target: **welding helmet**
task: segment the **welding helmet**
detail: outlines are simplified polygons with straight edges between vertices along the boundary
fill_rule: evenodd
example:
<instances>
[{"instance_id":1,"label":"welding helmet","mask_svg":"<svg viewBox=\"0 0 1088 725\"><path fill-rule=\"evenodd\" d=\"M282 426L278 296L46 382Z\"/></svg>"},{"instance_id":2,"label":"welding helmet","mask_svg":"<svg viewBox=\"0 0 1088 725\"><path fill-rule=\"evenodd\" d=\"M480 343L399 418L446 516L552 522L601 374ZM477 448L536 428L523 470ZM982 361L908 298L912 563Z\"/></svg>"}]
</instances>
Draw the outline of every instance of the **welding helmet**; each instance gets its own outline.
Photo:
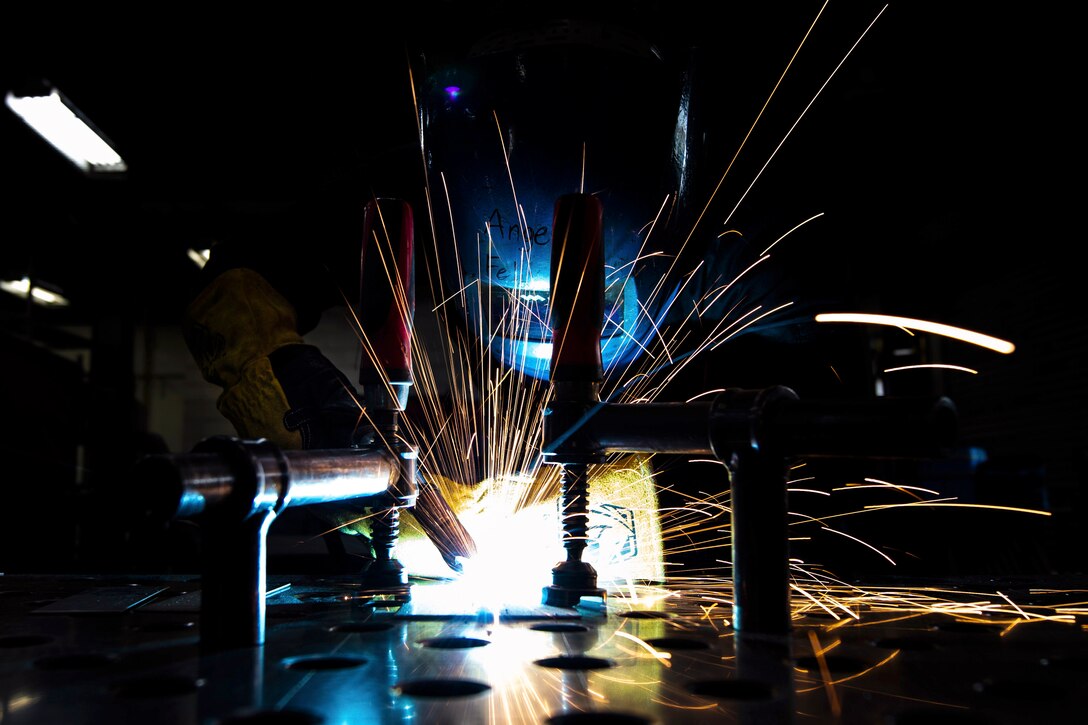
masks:
<instances>
[{"instance_id":1,"label":"welding helmet","mask_svg":"<svg viewBox=\"0 0 1088 725\"><path fill-rule=\"evenodd\" d=\"M552 344L549 320L550 270L553 214L558 198L569 193L585 193L597 197L602 204L605 289L601 358L605 374L636 361L647 347L678 285L663 281L672 262L678 197L685 176L687 103L681 59L670 59L639 30L590 19L560 18L485 34L462 55L428 70L420 96L421 127L436 236L435 250L443 287L443 304L461 307L465 321L493 359L537 379L548 379Z\"/></svg>"}]
</instances>

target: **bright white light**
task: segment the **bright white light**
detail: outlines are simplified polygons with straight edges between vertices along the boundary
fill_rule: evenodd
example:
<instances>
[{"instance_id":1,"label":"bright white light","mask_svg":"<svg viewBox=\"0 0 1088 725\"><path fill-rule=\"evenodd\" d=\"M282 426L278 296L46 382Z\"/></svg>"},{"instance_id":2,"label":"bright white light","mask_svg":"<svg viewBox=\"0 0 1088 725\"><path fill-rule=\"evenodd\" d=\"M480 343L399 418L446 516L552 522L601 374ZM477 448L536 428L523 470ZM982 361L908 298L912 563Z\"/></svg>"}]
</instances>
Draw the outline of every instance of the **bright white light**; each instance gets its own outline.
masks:
<instances>
[{"instance_id":1,"label":"bright white light","mask_svg":"<svg viewBox=\"0 0 1088 725\"><path fill-rule=\"evenodd\" d=\"M30 283L29 278L25 277L19 280L6 280L0 281L0 289L20 297L25 298L29 295Z\"/></svg>"},{"instance_id":2,"label":"bright white light","mask_svg":"<svg viewBox=\"0 0 1088 725\"><path fill-rule=\"evenodd\" d=\"M503 356L503 361L509 363L524 358L536 361L550 361L552 354L552 343L548 342L544 343L515 340L509 342L510 352Z\"/></svg>"},{"instance_id":3,"label":"bright white light","mask_svg":"<svg viewBox=\"0 0 1088 725\"><path fill-rule=\"evenodd\" d=\"M895 372L920 369L943 369L961 371L973 374L977 374L977 370L958 365L934 363L920 364L908 365L884 369L885 373Z\"/></svg>"},{"instance_id":4,"label":"bright white light","mask_svg":"<svg viewBox=\"0 0 1088 725\"><path fill-rule=\"evenodd\" d=\"M187 252L188 256L198 267L202 269L210 259L210 249L204 249L200 250L192 249L188 249Z\"/></svg>"},{"instance_id":5,"label":"bright white light","mask_svg":"<svg viewBox=\"0 0 1088 725\"><path fill-rule=\"evenodd\" d=\"M459 583L469 597L474 597L481 609L497 612L505 605L533 605L540 604L543 586L551 583L550 569L565 557L560 538L561 525L554 502L527 507L514 513L495 511L481 511L463 516L463 522L472 532L477 544L478 554L464 564L464 573Z\"/></svg>"},{"instance_id":6,"label":"bright white light","mask_svg":"<svg viewBox=\"0 0 1088 725\"><path fill-rule=\"evenodd\" d=\"M69 301L61 295L38 286L32 286L29 278L25 277L19 280L0 280L0 289L14 295L25 299L29 297L35 302L41 305L53 307L69 305Z\"/></svg>"},{"instance_id":7,"label":"bright white light","mask_svg":"<svg viewBox=\"0 0 1088 725\"><path fill-rule=\"evenodd\" d=\"M41 699L40 695L17 693L7 699L6 707L6 711L11 714L37 704Z\"/></svg>"},{"instance_id":8,"label":"bright white light","mask_svg":"<svg viewBox=\"0 0 1088 725\"><path fill-rule=\"evenodd\" d=\"M909 318L875 314L857 313L825 313L816 315L815 320L819 322L849 322L885 325L917 330L948 337L989 349L1004 354L1011 354L1016 347L1010 342L979 333L939 323Z\"/></svg>"},{"instance_id":9,"label":"bright white light","mask_svg":"<svg viewBox=\"0 0 1088 725\"><path fill-rule=\"evenodd\" d=\"M127 166L118 153L70 108L66 104L57 90L53 89L48 95L19 97L10 91L6 96L6 105L48 142L84 172L104 172L117 173L127 171Z\"/></svg>"},{"instance_id":10,"label":"bright white light","mask_svg":"<svg viewBox=\"0 0 1088 725\"><path fill-rule=\"evenodd\" d=\"M50 291L37 287L33 287L30 291L31 297L36 301L46 305L53 305L62 306L68 304L66 299Z\"/></svg>"}]
</instances>

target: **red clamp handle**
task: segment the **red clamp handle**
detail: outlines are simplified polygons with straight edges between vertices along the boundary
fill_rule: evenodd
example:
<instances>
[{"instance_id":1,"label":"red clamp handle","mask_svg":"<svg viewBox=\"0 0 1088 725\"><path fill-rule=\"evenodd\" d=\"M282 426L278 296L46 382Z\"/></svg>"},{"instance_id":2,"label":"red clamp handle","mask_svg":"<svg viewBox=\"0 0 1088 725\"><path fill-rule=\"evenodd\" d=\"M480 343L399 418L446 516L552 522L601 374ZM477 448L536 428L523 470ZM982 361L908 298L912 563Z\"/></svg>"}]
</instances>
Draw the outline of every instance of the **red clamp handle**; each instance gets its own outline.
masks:
<instances>
[{"instance_id":1,"label":"red clamp handle","mask_svg":"<svg viewBox=\"0 0 1088 725\"><path fill-rule=\"evenodd\" d=\"M602 231L603 208L599 198L584 194L569 194L560 197L556 203L553 224L553 242L551 258L551 294L550 311L553 344L550 377L553 382L599 382L602 378L601 338L603 329L605 284Z\"/></svg>"},{"instance_id":2,"label":"red clamp handle","mask_svg":"<svg viewBox=\"0 0 1088 725\"><path fill-rule=\"evenodd\" d=\"M364 237L360 255L359 318L363 333L374 355L365 352L360 368L359 383L376 384L410 385L412 381L411 348L411 333L415 307L413 245L414 231L412 210L408 203L398 199L383 198L368 201L364 217Z\"/></svg>"}]
</instances>

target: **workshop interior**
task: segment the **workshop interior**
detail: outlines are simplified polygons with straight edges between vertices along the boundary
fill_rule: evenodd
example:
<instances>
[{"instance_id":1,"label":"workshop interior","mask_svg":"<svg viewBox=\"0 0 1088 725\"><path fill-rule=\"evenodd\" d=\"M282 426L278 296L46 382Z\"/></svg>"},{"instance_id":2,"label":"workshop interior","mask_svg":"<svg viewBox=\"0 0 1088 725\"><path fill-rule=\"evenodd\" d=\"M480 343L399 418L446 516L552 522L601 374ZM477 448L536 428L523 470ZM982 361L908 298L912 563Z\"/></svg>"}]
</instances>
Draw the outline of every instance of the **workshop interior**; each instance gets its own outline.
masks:
<instances>
[{"instance_id":1,"label":"workshop interior","mask_svg":"<svg viewBox=\"0 0 1088 725\"><path fill-rule=\"evenodd\" d=\"M1075 238L1073 114L1064 20L1042 9L1001 10L984 4L807 2L776 6L633 3L466 4L447 0L352 14L314 9L241 18L197 7L156 18L44 18L40 9L5 9L0 120L5 232L0 264L0 444L6 469L0 527L0 725L73 722L242 723L1067 723L1088 704L1079 683L1088 661L1088 580L1084 579L1086 346Z\"/></svg>"}]
</instances>

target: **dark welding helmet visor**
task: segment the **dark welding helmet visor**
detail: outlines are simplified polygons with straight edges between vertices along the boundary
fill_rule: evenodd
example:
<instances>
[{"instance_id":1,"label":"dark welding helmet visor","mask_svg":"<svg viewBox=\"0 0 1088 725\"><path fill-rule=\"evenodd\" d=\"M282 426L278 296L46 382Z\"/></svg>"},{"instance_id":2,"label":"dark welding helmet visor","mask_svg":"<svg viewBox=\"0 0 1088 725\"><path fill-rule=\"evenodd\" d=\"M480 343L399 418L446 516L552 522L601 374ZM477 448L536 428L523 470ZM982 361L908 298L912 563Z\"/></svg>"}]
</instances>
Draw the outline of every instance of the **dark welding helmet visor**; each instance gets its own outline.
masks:
<instances>
[{"instance_id":1,"label":"dark welding helmet visor","mask_svg":"<svg viewBox=\"0 0 1088 725\"><path fill-rule=\"evenodd\" d=\"M548 379L551 350L549 306L553 211L558 197L571 193L593 194L602 201L605 289L601 350L605 374L634 362L651 344L657 323L675 292L661 284L673 258L667 220L682 174L686 106L681 77L643 36L607 25L565 20L486 36L461 60L442 65L424 80L420 102L424 149L436 232L436 251L446 305L462 306L467 325L494 359L536 379Z\"/></svg>"}]
</instances>

